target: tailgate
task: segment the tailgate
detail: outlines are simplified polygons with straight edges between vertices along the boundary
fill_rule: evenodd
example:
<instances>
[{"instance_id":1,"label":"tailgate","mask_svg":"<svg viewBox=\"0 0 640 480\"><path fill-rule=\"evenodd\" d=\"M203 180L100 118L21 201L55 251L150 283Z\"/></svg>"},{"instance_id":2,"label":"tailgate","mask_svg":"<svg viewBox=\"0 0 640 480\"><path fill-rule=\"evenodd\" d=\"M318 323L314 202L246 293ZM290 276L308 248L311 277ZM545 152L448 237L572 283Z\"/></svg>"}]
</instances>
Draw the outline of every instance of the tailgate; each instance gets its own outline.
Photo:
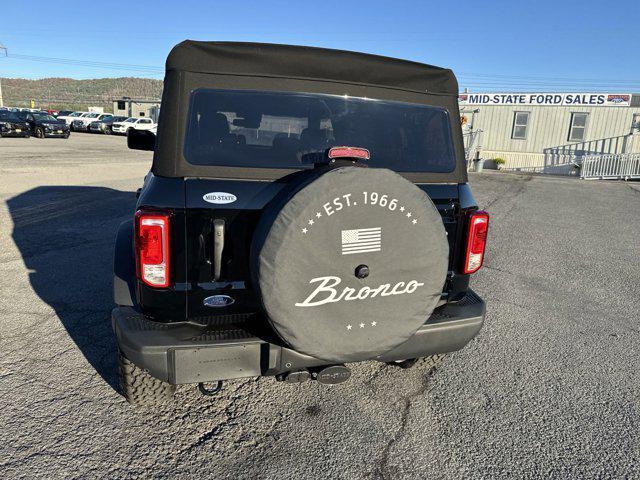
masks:
<instances>
[{"instance_id":1,"label":"tailgate","mask_svg":"<svg viewBox=\"0 0 640 480\"><path fill-rule=\"evenodd\" d=\"M191 320L205 323L236 320L257 313L259 309L258 301L252 289L249 262L251 244L254 231L263 209L285 186L285 182L238 180L220 180L196 178L187 178L186 183L186 275L189 286L187 297L187 317ZM457 184L429 184L419 186L429 195L442 216L450 247L450 271L457 260L454 256L457 233L457 213L459 209ZM233 303L216 307L205 306L205 299L223 294L233 299ZM216 231L219 235L222 230L224 237L216 243ZM216 279L216 267L219 262L219 275Z\"/></svg>"}]
</instances>

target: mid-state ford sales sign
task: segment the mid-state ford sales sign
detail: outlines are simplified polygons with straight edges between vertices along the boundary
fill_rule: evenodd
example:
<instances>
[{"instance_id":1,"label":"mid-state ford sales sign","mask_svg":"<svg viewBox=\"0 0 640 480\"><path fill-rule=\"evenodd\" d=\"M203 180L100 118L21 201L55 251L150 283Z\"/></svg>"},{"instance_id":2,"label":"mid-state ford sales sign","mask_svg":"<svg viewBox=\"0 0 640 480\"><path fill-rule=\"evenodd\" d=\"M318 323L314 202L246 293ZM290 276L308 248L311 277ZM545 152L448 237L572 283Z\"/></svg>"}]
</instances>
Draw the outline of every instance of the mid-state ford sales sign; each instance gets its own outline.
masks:
<instances>
[{"instance_id":1,"label":"mid-state ford sales sign","mask_svg":"<svg viewBox=\"0 0 640 480\"><path fill-rule=\"evenodd\" d=\"M458 95L460 105L523 105L546 106L630 106L631 100L631 94L609 93L480 93L476 94L466 93Z\"/></svg>"}]
</instances>

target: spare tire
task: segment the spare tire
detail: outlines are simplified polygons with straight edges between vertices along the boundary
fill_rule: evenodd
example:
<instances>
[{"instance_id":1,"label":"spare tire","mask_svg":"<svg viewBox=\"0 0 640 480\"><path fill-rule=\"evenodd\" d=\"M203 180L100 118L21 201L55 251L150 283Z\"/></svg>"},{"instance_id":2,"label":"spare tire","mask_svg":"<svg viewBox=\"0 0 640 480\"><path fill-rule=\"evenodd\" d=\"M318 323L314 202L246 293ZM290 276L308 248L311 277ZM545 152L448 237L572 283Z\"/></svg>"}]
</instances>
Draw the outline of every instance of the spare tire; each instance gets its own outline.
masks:
<instances>
[{"instance_id":1,"label":"spare tire","mask_svg":"<svg viewBox=\"0 0 640 480\"><path fill-rule=\"evenodd\" d=\"M411 337L430 315L440 299L447 272L449 248L441 216L428 196L417 186L390 170L348 166L307 172L293 181L284 192L266 207L254 235L251 257L253 282L268 320L279 337L296 351L330 362L357 361L374 358L394 348Z\"/></svg>"}]
</instances>

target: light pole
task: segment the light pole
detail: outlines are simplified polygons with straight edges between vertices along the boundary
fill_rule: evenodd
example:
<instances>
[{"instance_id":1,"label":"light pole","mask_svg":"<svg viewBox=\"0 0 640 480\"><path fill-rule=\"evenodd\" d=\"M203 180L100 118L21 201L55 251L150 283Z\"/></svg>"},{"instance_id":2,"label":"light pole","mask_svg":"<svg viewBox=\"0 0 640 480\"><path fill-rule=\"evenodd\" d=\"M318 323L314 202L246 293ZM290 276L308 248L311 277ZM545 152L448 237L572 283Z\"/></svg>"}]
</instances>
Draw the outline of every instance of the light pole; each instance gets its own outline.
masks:
<instances>
[{"instance_id":1,"label":"light pole","mask_svg":"<svg viewBox=\"0 0 640 480\"><path fill-rule=\"evenodd\" d=\"M1 78L0 80L0 107L4 106L3 101L2 91ZM5 56L8 56L7 50L8 49L1 44L0 45L0 51L4 50Z\"/></svg>"}]
</instances>

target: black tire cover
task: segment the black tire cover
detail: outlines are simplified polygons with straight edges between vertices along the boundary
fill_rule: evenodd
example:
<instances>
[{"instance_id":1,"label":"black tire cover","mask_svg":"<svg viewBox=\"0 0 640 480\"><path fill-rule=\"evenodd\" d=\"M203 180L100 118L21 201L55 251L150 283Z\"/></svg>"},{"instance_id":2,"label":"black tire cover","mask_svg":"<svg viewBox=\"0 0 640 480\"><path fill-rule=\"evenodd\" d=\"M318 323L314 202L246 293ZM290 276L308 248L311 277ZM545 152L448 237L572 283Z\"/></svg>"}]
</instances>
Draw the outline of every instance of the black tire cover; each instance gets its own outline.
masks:
<instances>
[{"instance_id":1,"label":"black tire cover","mask_svg":"<svg viewBox=\"0 0 640 480\"><path fill-rule=\"evenodd\" d=\"M411 337L430 315L440 298L447 272L449 249L441 216L428 196L418 187L391 170L349 167L331 169L302 177L265 208L254 235L251 259L253 282L269 322L280 337L296 351L327 361L344 362L370 359L389 351ZM368 266L369 275L359 279L355 272L363 273Z\"/></svg>"}]
</instances>

